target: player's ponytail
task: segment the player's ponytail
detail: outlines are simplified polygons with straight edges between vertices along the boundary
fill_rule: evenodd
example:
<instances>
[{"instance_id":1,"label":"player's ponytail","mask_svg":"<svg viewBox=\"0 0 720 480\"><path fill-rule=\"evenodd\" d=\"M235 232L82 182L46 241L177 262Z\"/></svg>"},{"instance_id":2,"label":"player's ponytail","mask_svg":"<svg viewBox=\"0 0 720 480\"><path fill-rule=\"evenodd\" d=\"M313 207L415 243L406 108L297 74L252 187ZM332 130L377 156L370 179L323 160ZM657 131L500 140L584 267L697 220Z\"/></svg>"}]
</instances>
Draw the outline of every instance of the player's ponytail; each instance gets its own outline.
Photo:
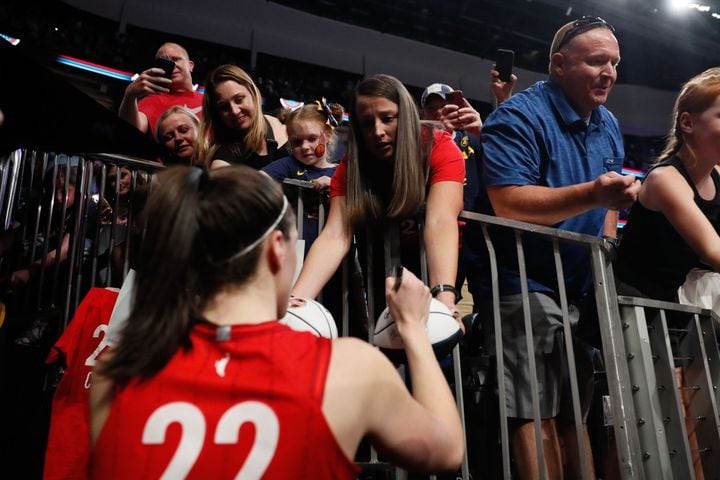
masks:
<instances>
[{"instance_id":1,"label":"player's ponytail","mask_svg":"<svg viewBox=\"0 0 720 480\"><path fill-rule=\"evenodd\" d=\"M150 201L143 213L145 234L140 250L133 305L130 317L122 333L122 339L111 363L106 366L105 374L122 382L139 373L144 376L155 373L164 366L181 344L185 343L192 316L198 316L192 307L192 289L196 282L191 259L199 228L199 216L198 187L201 176L206 175L200 168L170 169L160 174L158 184L153 190Z\"/></svg>"},{"instance_id":2,"label":"player's ponytail","mask_svg":"<svg viewBox=\"0 0 720 480\"><path fill-rule=\"evenodd\" d=\"M210 172L200 167L173 167L160 174L144 213L145 235L139 253L134 302L129 320L124 328L114 356L103 368L103 373L121 383L135 376L150 377L164 367L178 348L190 348L189 333L195 322L202 321L201 313L210 299L223 287L242 284L252 276L257 265L266 232L276 228L288 236L294 222L293 215L279 187L268 177L246 167L228 167Z\"/></svg>"}]
</instances>

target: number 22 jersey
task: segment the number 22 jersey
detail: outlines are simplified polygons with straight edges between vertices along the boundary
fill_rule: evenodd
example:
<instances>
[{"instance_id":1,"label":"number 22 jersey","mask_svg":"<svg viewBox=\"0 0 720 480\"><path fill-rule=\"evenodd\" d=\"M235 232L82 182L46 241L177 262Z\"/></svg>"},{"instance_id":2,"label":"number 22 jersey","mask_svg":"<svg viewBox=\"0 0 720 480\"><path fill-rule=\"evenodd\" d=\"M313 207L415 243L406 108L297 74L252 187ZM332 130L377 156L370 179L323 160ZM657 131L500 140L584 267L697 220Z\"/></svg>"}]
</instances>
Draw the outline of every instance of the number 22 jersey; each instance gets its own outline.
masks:
<instances>
[{"instance_id":1,"label":"number 22 jersey","mask_svg":"<svg viewBox=\"0 0 720 480\"><path fill-rule=\"evenodd\" d=\"M331 479L354 478L360 470L345 455L327 424L321 408L332 342L308 333L295 332L275 321L262 324L234 326L229 329L229 339L223 341L223 327L198 323L191 332L192 347L186 351L180 349L160 373L145 381L133 380L126 385L117 387L108 418L91 453L90 478L156 478Z\"/></svg>"}]
</instances>

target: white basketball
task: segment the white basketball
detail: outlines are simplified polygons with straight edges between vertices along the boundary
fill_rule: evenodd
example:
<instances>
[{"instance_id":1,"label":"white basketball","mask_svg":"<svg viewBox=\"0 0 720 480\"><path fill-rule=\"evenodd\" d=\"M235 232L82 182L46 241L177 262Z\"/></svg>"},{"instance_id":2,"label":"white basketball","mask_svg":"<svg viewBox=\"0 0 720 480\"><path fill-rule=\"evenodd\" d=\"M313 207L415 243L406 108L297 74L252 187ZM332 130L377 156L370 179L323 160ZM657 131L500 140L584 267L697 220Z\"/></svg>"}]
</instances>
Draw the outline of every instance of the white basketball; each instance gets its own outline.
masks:
<instances>
[{"instance_id":1,"label":"white basketball","mask_svg":"<svg viewBox=\"0 0 720 480\"><path fill-rule=\"evenodd\" d=\"M279 322L297 331L307 331L322 337L333 339L338 337L338 333L336 324L330 312L321 304L315 300L299 297L291 297L286 315Z\"/></svg>"},{"instance_id":2,"label":"white basketball","mask_svg":"<svg viewBox=\"0 0 720 480\"><path fill-rule=\"evenodd\" d=\"M443 356L450 352L463 335L459 325L448 308L441 302L432 298L426 328L429 340L438 356ZM387 307L378 318L374 331L374 344L389 354L404 350L404 345L394 320Z\"/></svg>"}]
</instances>

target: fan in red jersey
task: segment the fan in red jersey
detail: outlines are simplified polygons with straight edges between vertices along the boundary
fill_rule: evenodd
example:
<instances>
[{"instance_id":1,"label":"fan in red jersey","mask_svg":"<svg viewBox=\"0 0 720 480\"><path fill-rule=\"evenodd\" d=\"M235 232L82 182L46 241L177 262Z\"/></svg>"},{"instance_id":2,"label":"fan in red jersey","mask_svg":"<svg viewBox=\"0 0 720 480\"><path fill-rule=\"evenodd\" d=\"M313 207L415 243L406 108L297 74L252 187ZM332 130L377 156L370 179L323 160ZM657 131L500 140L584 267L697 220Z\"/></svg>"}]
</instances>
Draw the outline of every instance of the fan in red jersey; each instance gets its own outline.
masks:
<instances>
[{"instance_id":1,"label":"fan in red jersey","mask_svg":"<svg viewBox=\"0 0 720 480\"><path fill-rule=\"evenodd\" d=\"M238 166L208 171L195 167L174 167L161 174L146 209L145 237L139 256L133 307L116 346L103 355L94 370L91 391L91 478L276 478L351 479L359 472L352 460L362 438L368 436L377 448L402 466L416 470L436 471L457 469L463 454L462 428L455 405L424 330L431 298L428 288L406 269L398 279L387 278L387 301L405 345L414 392L412 396L384 355L359 339L345 338L331 340L292 330L276 321L285 314L296 262L294 216L279 186L266 176L247 167Z\"/></svg>"}]
</instances>

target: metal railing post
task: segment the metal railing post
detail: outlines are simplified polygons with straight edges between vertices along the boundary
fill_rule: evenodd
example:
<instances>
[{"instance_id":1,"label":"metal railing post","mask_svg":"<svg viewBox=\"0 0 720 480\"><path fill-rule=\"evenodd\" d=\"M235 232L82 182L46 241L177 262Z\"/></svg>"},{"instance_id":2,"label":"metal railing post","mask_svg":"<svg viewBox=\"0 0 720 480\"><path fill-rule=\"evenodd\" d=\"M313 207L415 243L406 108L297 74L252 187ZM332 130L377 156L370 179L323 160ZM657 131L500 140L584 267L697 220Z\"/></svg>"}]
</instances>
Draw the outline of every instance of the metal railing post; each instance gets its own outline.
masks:
<instances>
[{"instance_id":1,"label":"metal railing post","mask_svg":"<svg viewBox=\"0 0 720 480\"><path fill-rule=\"evenodd\" d=\"M498 385L499 407L500 418L499 419L501 438L503 477L506 480L512 479L510 460L510 446L507 409L506 381L504 373L504 355L502 341L502 325L500 311L499 277L497 259L495 249L486 223L482 223L481 226L486 245L488 251L491 275L492 300L493 304L493 324L495 332L500 332L500 335L495 334L496 374Z\"/></svg>"},{"instance_id":2,"label":"metal railing post","mask_svg":"<svg viewBox=\"0 0 720 480\"><path fill-rule=\"evenodd\" d=\"M627 366L627 360L613 275L610 261L601 245L597 243L591 247L591 260L594 277L594 284L598 315L598 319L602 343L613 417L613 424L621 478L626 479L645 479L640 443L637 428L637 420L634 408L629 374Z\"/></svg>"},{"instance_id":3,"label":"metal railing post","mask_svg":"<svg viewBox=\"0 0 720 480\"><path fill-rule=\"evenodd\" d=\"M569 317L569 309L562 262L558 240L553 238L552 244L558 282L558 291L563 322L563 335L569 370L569 377L571 392L574 426L576 435L577 449L582 478L586 480L590 478L590 467L587 463L587 457L584 453L585 445L585 428L581 410L575 354L573 343L573 339Z\"/></svg>"}]
</instances>

